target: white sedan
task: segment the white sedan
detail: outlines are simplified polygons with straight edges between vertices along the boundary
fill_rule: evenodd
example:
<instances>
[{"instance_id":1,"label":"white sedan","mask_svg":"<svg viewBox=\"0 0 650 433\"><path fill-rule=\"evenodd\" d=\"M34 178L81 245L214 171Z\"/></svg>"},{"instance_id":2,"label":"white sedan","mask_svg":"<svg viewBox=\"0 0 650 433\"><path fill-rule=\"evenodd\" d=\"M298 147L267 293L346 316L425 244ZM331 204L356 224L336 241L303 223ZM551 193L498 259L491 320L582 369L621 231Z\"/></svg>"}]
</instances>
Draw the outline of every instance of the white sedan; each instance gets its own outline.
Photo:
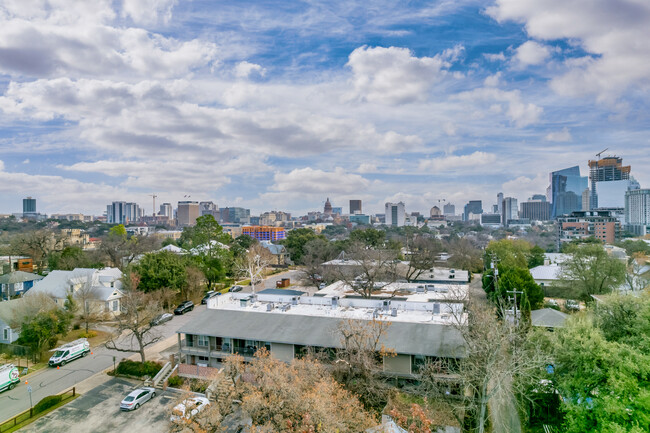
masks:
<instances>
[{"instance_id":1,"label":"white sedan","mask_svg":"<svg viewBox=\"0 0 650 433\"><path fill-rule=\"evenodd\" d=\"M139 388L133 391L125 397L122 401L119 408L123 411L129 411L138 409L141 405L150 400L154 398L156 394L154 388L146 387L142 387L144 388Z\"/></svg>"},{"instance_id":2,"label":"white sedan","mask_svg":"<svg viewBox=\"0 0 650 433\"><path fill-rule=\"evenodd\" d=\"M204 397L196 396L184 400L173 409L171 418L169 419L173 422L183 419L189 419L205 409L210 403L208 399Z\"/></svg>"}]
</instances>

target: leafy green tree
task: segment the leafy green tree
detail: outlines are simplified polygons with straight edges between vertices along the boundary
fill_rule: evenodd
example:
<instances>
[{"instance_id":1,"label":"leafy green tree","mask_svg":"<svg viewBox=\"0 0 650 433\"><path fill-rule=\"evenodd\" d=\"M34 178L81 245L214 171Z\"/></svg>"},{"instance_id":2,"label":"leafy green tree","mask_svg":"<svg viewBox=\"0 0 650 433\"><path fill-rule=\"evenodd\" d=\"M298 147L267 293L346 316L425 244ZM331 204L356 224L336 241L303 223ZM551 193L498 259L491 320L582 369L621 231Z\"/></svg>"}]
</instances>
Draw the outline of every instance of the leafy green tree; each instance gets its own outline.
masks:
<instances>
[{"instance_id":1,"label":"leafy green tree","mask_svg":"<svg viewBox=\"0 0 650 433\"><path fill-rule=\"evenodd\" d=\"M177 291L181 291L185 286L187 282L187 274L186 269L187 263L184 257L168 251L145 254L138 264L133 267L133 271L139 275L139 288L145 292L149 292L164 288L168 288Z\"/></svg>"},{"instance_id":2,"label":"leafy green tree","mask_svg":"<svg viewBox=\"0 0 650 433\"><path fill-rule=\"evenodd\" d=\"M509 268L514 267L525 268L529 267L529 259L531 255L532 245L527 241L519 239L514 240L510 239L503 239L496 241L491 241L488 245L485 252L486 262L488 265L495 257L499 263Z\"/></svg>"},{"instance_id":3,"label":"leafy green tree","mask_svg":"<svg viewBox=\"0 0 650 433\"><path fill-rule=\"evenodd\" d=\"M78 246L67 246L60 252L54 252L49 255L48 260L48 266L50 270L72 270L76 268L101 268L105 265Z\"/></svg>"},{"instance_id":4,"label":"leafy green tree","mask_svg":"<svg viewBox=\"0 0 650 433\"><path fill-rule=\"evenodd\" d=\"M39 354L55 346L59 337L66 334L70 328L72 316L68 311L60 309L39 312L34 317L25 317L22 324L20 336L16 344L25 345L31 347L33 351Z\"/></svg>"},{"instance_id":5,"label":"leafy green tree","mask_svg":"<svg viewBox=\"0 0 650 433\"><path fill-rule=\"evenodd\" d=\"M534 310L542 307L544 298L543 290L535 281L527 268L513 267L508 267L499 264L498 281L495 287L494 271L490 270L485 273L483 277L483 286L490 299L496 304L500 306L504 306L509 305L507 299L514 295L507 293L511 291L523 291L523 296L519 295L517 299L518 308L524 311Z\"/></svg>"},{"instance_id":6,"label":"leafy green tree","mask_svg":"<svg viewBox=\"0 0 650 433\"><path fill-rule=\"evenodd\" d=\"M601 329L595 326L591 316L582 314L573 316L564 327L554 334L554 349L555 369L553 380L556 389L562 397L562 408L565 414L564 432L571 433L594 432L598 433L623 432L637 433L646 432L650 429L650 356L631 346L614 341L608 341Z\"/></svg>"},{"instance_id":7,"label":"leafy green tree","mask_svg":"<svg viewBox=\"0 0 650 433\"><path fill-rule=\"evenodd\" d=\"M350 234L350 240L353 242L359 242L369 247L376 248L383 248L386 238L386 233L385 231L372 228L367 228L365 229L359 229L353 230Z\"/></svg>"},{"instance_id":8,"label":"leafy green tree","mask_svg":"<svg viewBox=\"0 0 650 433\"><path fill-rule=\"evenodd\" d=\"M326 240L325 236L316 234L315 232L307 228L298 228L288 232L286 238L281 242L287 249L290 255L290 259L295 263L302 263L302 258L304 254L304 246L311 240L320 238Z\"/></svg>"},{"instance_id":9,"label":"leafy green tree","mask_svg":"<svg viewBox=\"0 0 650 433\"><path fill-rule=\"evenodd\" d=\"M603 301L598 303L593 310L594 323L602 332L605 338L609 341L628 345L637 348L646 354L650 354L650 295L645 294L638 297L620 294L611 294Z\"/></svg>"},{"instance_id":10,"label":"leafy green tree","mask_svg":"<svg viewBox=\"0 0 650 433\"><path fill-rule=\"evenodd\" d=\"M184 229L179 242L185 249L192 250L193 255L192 260L197 267L204 275L209 289L213 288L215 284L222 280L226 274L226 267L229 262L230 251L224 246L230 243L232 239L229 234L223 232L223 228L217 222L212 215L205 215L197 218L195 226L187 227Z\"/></svg>"},{"instance_id":11,"label":"leafy green tree","mask_svg":"<svg viewBox=\"0 0 650 433\"><path fill-rule=\"evenodd\" d=\"M528 256L528 268L530 269L539 266L543 265L545 260L545 250L539 246L535 244L531 249Z\"/></svg>"},{"instance_id":12,"label":"leafy green tree","mask_svg":"<svg viewBox=\"0 0 650 433\"><path fill-rule=\"evenodd\" d=\"M567 252L571 254L571 258L561 264L559 284L565 287L571 287L577 290L584 301L591 301L591 295L608 293L622 284L625 280L626 264L608 255L602 245L590 243L570 248Z\"/></svg>"}]
</instances>

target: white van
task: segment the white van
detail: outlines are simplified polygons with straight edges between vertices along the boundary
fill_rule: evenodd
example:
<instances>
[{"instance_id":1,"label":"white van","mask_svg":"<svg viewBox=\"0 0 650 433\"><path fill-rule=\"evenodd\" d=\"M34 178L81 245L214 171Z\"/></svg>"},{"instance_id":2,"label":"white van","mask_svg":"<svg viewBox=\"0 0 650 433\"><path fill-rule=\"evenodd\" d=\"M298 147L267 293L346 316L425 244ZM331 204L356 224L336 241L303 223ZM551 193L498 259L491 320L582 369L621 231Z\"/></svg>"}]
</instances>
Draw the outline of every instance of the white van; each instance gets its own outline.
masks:
<instances>
[{"instance_id":1,"label":"white van","mask_svg":"<svg viewBox=\"0 0 650 433\"><path fill-rule=\"evenodd\" d=\"M73 341L57 348L52 350L55 352L49 360L49 366L62 366L71 361L80 357L85 357L90 351L89 342L85 338Z\"/></svg>"},{"instance_id":2,"label":"white van","mask_svg":"<svg viewBox=\"0 0 650 433\"><path fill-rule=\"evenodd\" d=\"M0 367L0 391L3 391L7 389L11 390L20 382L19 375L19 370L12 364L7 364Z\"/></svg>"}]
</instances>

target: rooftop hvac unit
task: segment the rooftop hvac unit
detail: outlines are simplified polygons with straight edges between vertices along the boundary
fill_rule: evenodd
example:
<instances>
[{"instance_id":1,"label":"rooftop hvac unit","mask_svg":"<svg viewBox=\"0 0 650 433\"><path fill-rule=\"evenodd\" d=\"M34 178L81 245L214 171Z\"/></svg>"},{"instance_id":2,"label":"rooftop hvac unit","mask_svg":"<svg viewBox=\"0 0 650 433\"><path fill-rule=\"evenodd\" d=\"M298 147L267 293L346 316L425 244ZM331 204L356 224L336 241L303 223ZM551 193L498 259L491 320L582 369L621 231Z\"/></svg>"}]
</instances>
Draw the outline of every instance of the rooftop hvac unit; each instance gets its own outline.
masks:
<instances>
[{"instance_id":1,"label":"rooftop hvac unit","mask_svg":"<svg viewBox=\"0 0 650 433\"><path fill-rule=\"evenodd\" d=\"M433 308L433 314L435 315L439 315L440 313L440 304L438 303L434 303Z\"/></svg>"},{"instance_id":2,"label":"rooftop hvac unit","mask_svg":"<svg viewBox=\"0 0 650 433\"><path fill-rule=\"evenodd\" d=\"M455 269L451 269L450 272L450 274L455 274Z\"/></svg>"},{"instance_id":3,"label":"rooftop hvac unit","mask_svg":"<svg viewBox=\"0 0 650 433\"><path fill-rule=\"evenodd\" d=\"M245 299L240 299L240 307L244 308L248 306L249 304L249 299L247 298L243 298Z\"/></svg>"},{"instance_id":4,"label":"rooftop hvac unit","mask_svg":"<svg viewBox=\"0 0 650 433\"><path fill-rule=\"evenodd\" d=\"M416 293L425 293L425 287L423 286L417 286L416 289Z\"/></svg>"},{"instance_id":5,"label":"rooftop hvac unit","mask_svg":"<svg viewBox=\"0 0 650 433\"><path fill-rule=\"evenodd\" d=\"M331 305L333 308L337 308L338 306L338 302L339 298L336 296L335 296L331 298Z\"/></svg>"},{"instance_id":6,"label":"rooftop hvac unit","mask_svg":"<svg viewBox=\"0 0 650 433\"><path fill-rule=\"evenodd\" d=\"M289 310L291 308L291 304L285 304L280 307L281 311L285 312Z\"/></svg>"},{"instance_id":7,"label":"rooftop hvac unit","mask_svg":"<svg viewBox=\"0 0 650 433\"><path fill-rule=\"evenodd\" d=\"M391 301L389 300L384 300L382 304L383 305L383 309L387 311L389 310Z\"/></svg>"},{"instance_id":8,"label":"rooftop hvac unit","mask_svg":"<svg viewBox=\"0 0 650 433\"><path fill-rule=\"evenodd\" d=\"M425 292L427 291L431 291L435 292L436 290L436 289L435 285L431 284L429 284L425 286L426 290Z\"/></svg>"},{"instance_id":9,"label":"rooftop hvac unit","mask_svg":"<svg viewBox=\"0 0 650 433\"><path fill-rule=\"evenodd\" d=\"M397 315L397 308L392 308L391 312L391 316L394 317L398 316Z\"/></svg>"},{"instance_id":10,"label":"rooftop hvac unit","mask_svg":"<svg viewBox=\"0 0 650 433\"><path fill-rule=\"evenodd\" d=\"M298 305L298 299L297 297L293 297L292 300L292 305Z\"/></svg>"},{"instance_id":11,"label":"rooftop hvac unit","mask_svg":"<svg viewBox=\"0 0 650 433\"><path fill-rule=\"evenodd\" d=\"M379 317L379 309L375 309L374 311L373 309L373 319L375 319Z\"/></svg>"},{"instance_id":12,"label":"rooftop hvac unit","mask_svg":"<svg viewBox=\"0 0 650 433\"><path fill-rule=\"evenodd\" d=\"M272 303L270 303L266 305L266 311L272 311L274 308L274 304Z\"/></svg>"}]
</instances>

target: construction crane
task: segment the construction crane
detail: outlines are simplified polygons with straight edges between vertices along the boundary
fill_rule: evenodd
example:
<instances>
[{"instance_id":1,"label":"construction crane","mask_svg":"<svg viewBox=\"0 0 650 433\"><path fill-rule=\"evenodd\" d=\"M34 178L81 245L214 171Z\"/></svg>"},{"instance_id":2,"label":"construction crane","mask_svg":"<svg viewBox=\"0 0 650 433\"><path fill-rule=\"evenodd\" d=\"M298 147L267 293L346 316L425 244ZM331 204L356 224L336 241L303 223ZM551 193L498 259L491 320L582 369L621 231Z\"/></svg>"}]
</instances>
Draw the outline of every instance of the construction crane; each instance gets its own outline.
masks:
<instances>
[{"instance_id":1,"label":"construction crane","mask_svg":"<svg viewBox=\"0 0 650 433\"><path fill-rule=\"evenodd\" d=\"M597 159L600 159L602 153L603 153L609 149L607 148L605 149L595 155L599 158Z\"/></svg>"},{"instance_id":2,"label":"construction crane","mask_svg":"<svg viewBox=\"0 0 650 433\"><path fill-rule=\"evenodd\" d=\"M156 210L155 201L158 196L155 193L150 195L153 199L153 214L152 214L155 218L156 213L155 208Z\"/></svg>"}]
</instances>

